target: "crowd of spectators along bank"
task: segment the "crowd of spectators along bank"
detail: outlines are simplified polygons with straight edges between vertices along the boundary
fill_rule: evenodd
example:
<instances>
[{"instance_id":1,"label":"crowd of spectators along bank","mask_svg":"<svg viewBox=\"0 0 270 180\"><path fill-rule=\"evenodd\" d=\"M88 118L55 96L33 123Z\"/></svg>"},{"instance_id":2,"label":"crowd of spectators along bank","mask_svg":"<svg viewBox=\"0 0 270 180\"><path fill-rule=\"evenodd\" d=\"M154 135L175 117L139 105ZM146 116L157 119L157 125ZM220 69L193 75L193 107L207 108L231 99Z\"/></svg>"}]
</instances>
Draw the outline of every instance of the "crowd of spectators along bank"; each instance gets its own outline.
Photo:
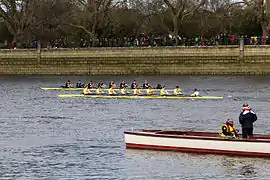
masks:
<instances>
[{"instance_id":1,"label":"crowd of spectators along bank","mask_svg":"<svg viewBox=\"0 0 270 180\"><path fill-rule=\"evenodd\" d=\"M42 48L49 48L47 49L56 48L76 48L99 47L145 47L168 46L175 46L176 44L175 39L171 37L148 37L144 36L138 38L134 37L122 38L116 38L110 39L106 38L98 39L82 39L78 41L70 41L65 38L61 39L57 39L44 44L43 40L41 43ZM178 37L179 43L178 41L178 46L207 46L228 45L239 45L240 38L243 38L245 45L270 45L270 38L262 36L242 36L228 35L222 34L212 38L208 39L200 37L195 37L190 39ZM15 42L13 41L9 43L5 40L0 46L3 49L29 48L38 48L38 41L36 40L31 42Z\"/></svg>"}]
</instances>

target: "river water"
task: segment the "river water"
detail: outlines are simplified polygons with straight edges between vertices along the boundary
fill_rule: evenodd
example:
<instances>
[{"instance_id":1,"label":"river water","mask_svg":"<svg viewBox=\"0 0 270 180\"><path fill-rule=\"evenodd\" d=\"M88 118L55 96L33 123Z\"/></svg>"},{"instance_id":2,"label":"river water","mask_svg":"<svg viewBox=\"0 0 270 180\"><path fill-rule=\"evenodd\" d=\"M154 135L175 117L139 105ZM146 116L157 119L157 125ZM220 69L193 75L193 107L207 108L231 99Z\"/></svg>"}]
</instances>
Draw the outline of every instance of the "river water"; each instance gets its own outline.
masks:
<instances>
[{"instance_id":1,"label":"river water","mask_svg":"<svg viewBox=\"0 0 270 180\"><path fill-rule=\"evenodd\" d=\"M1 112L0 117L0 179L112 179L149 180L188 179L192 180L211 179L223 180L228 179L270 179L270 159L231 157L219 155L203 155L184 153L125 149L123 131L140 128L159 129L185 129L203 131L218 131L223 121L230 117L236 119L236 126L240 127L237 119L243 103L248 103L254 109L258 116L258 120L255 124L255 133L270 133L269 90L269 76L250 76L246 77L240 76L233 77L219 76L212 77L208 76L197 76L133 77L129 76L121 77L41 77L0 77L0 92L1 96L0 105ZM190 93L195 87L200 90L201 95L211 95L224 96L224 100L146 99L93 99L89 98L71 99L59 99L56 94L77 93L69 91L43 91L39 87L57 87L69 79L74 83L79 79L86 81L92 80L96 83L99 79L108 82L114 80L119 83L123 79L129 83L135 78L139 83L146 79L153 84L161 83L169 88L179 84L185 93Z\"/></svg>"}]
</instances>

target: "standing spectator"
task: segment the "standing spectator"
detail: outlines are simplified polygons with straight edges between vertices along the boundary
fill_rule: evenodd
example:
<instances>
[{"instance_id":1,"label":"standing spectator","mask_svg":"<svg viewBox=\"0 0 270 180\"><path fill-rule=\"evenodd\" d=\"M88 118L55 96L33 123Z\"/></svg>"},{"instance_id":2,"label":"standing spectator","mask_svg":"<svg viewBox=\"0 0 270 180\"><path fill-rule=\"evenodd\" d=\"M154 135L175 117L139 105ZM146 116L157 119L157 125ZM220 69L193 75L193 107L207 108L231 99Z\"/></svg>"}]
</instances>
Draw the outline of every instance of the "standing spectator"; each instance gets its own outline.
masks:
<instances>
[{"instance_id":1,"label":"standing spectator","mask_svg":"<svg viewBox=\"0 0 270 180\"><path fill-rule=\"evenodd\" d=\"M6 39L4 42L4 48L7 49L8 47L8 41Z\"/></svg>"},{"instance_id":2,"label":"standing spectator","mask_svg":"<svg viewBox=\"0 0 270 180\"><path fill-rule=\"evenodd\" d=\"M16 41L14 39L12 42L12 49L16 49Z\"/></svg>"},{"instance_id":3,"label":"standing spectator","mask_svg":"<svg viewBox=\"0 0 270 180\"><path fill-rule=\"evenodd\" d=\"M242 138L252 137L253 135L253 123L257 120L257 116L256 115L252 109L253 108L248 107L248 104L243 104L242 112L240 113L239 120L240 125L241 123L242 129Z\"/></svg>"}]
</instances>

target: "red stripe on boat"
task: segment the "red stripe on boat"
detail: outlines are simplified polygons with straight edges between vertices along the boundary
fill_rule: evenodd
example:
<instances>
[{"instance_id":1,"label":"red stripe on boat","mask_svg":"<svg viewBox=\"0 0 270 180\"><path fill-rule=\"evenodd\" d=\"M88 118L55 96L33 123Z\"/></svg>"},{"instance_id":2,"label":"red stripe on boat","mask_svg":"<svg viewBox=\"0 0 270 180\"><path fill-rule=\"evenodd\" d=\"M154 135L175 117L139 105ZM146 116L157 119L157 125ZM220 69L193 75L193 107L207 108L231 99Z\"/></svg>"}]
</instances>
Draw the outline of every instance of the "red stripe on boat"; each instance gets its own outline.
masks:
<instances>
[{"instance_id":1,"label":"red stripe on boat","mask_svg":"<svg viewBox=\"0 0 270 180\"><path fill-rule=\"evenodd\" d=\"M270 153L252 152L239 151L223 150L210 149L198 148L177 147L173 146L168 146L150 145L140 144L130 143L126 143L126 147L128 148L139 149L160 150L171 151L180 151L184 152L201 153L218 154L235 155L244 156L263 157L270 157Z\"/></svg>"}]
</instances>

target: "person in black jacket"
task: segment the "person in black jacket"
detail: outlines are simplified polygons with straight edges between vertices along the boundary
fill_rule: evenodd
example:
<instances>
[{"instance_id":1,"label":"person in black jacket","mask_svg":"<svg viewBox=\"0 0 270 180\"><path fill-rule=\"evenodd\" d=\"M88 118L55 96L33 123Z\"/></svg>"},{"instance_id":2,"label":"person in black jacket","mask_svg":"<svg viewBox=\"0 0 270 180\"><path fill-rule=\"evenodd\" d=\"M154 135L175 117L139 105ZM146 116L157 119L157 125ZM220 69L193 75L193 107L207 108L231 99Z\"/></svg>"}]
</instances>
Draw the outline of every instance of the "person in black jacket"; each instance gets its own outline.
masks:
<instances>
[{"instance_id":1,"label":"person in black jacket","mask_svg":"<svg viewBox=\"0 0 270 180\"><path fill-rule=\"evenodd\" d=\"M252 108L248 107L248 104L243 104L242 112L240 113L239 120L240 125L241 123L242 129L242 138L245 138L253 136L253 123L257 120L257 116L254 112L253 110L252 112Z\"/></svg>"},{"instance_id":2,"label":"person in black jacket","mask_svg":"<svg viewBox=\"0 0 270 180\"><path fill-rule=\"evenodd\" d=\"M122 80L119 86L120 89L123 89L128 87L128 85L124 82L126 81Z\"/></svg>"},{"instance_id":3,"label":"person in black jacket","mask_svg":"<svg viewBox=\"0 0 270 180\"><path fill-rule=\"evenodd\" d=\"M81 83L81 79L80 81L79 79L76 85L76 88L83 88L84 86L85 85Z\"/></svg>"},{"instance_id":4,"label":"person in black jacket","mask_svg":"<svg viewBox=\"0 0 270 180\"><path fill-rule=\"evenodd\" d=\"M146 81L148 80L145 80L142 87L144 89L148 89L150 87L151 88L150 84Z\"/></svg>"}]
</instances>

